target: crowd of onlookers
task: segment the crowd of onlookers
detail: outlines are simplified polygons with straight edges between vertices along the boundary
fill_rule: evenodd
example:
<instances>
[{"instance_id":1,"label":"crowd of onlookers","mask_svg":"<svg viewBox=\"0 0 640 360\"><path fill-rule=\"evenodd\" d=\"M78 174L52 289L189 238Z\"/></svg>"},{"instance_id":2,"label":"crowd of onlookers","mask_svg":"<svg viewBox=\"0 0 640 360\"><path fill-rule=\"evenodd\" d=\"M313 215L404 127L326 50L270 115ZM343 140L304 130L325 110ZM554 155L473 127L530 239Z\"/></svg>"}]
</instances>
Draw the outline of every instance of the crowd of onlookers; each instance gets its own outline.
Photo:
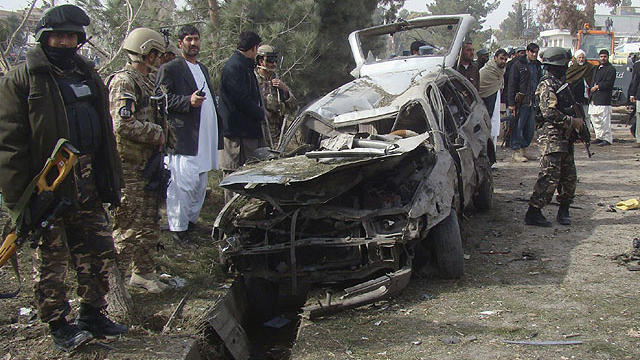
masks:
<instances>
[{"instance_id":1,"label":"crowd of onlookers","mask_svg":"<svg viewBox=\"0 0 640 360\"><path fill-rule=\"evenodd\" d=\"M539 158L527 152L535 133L536 127L535 116L536 110L535 91L544 74L539 57L539 47L535 42L525 46L494 51L493 60L489 59L489 52L485 49L481 49L475 53L477 57L474 61L474 48L470 41L463 45L456 68L462 74L477 88L491 118L492 134L495 144L503 123L507 146L513 150L513 161L524 162ZM617 72L609 61L609 51L605 49L600 50L597 66L586 60L585 52L579 49L572 54L565 80L571 88L575 101L582 106L588 126L595 134L594 143L600 146L610 146L613 142L611 127L612 105L612 94ZM640 77L635 70L628 90L629 100L633 103L640 98ZM640 70L637 64L633 68Z\"/></svg>"}]
</instances>

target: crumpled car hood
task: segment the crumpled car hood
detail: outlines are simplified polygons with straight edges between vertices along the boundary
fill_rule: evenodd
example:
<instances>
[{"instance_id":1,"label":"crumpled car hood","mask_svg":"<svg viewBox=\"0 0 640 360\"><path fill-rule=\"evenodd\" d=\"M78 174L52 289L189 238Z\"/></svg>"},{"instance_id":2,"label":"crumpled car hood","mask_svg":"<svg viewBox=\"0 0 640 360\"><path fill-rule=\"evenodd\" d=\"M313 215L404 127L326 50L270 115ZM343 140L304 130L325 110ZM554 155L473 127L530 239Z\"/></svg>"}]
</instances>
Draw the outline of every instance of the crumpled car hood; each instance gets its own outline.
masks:
<instances>
[{"instance_id":1,"label":"crumpled car hood","mask_svg":"<svg viewBox=\"0 0 640 360\"><path fill-rule=\"evenodd\" d=\"M311 158L307 155L278 159L246 165L237 171L225 177L220 183L221 187L249 196L281 205L304 205L324 203L343 193L362 181L381 172L389 170L395 166L408 154L421 148L427 150L422 144L429 138L429 133L395 141L393 150L383 153L364 156L349 157L352 149L344 150L341 157L341 151L333 151L327 152L327 157L323 157L322 151L315 151L315 158Z\"/></svg>"},{"instance_id":2,"label":"crumpled car hood","mask_svg":"<svg viewBox=\"0 0 640 360\"><path fill-rule=\"evenodd\" d=\"M306 111L316 113L327 119L333 119L335 126L348 125L338 116L352 113L359 113L358 117L364 117L366 112L377 112L387 114L398 110L400 103L394 104L395 100L410 89L411 85L434 70L428 70L403 71L384 73L373 76L362 77L345 84L317 101L307 108Z\"/></svg>"}]
</instances>

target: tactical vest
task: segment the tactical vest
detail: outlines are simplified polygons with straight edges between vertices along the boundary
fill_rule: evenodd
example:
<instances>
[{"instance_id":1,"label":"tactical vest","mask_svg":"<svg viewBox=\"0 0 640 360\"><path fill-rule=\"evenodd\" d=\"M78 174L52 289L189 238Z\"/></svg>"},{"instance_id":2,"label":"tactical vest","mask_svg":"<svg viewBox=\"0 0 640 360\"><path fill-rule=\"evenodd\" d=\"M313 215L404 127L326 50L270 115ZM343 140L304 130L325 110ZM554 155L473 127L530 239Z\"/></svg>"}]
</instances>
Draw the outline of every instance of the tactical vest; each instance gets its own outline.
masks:
<instances>
[{"instance_id":1,"label":"tactical vest","mask_svg":"<svg viewBox=\"0 0 640 360\"><path fill-rule=\"evenodd\" d=\"M101 146L103 139L102 128L100 118L95 106L97 99L98 89L95 83L90 79L86 79L76 72L67 76L54 76L60 90L63 99L68 121L70 142L79 150L81 154L91 154Z\"/></svg>"},{"instance_id":2,"label":"tactical vest","mask_svg":"<svg viewBox=\"0 0 640 360\"><path fill-rule=\"evenodd\" d=\"M157 123L154 114L154 105L149 101L149 97L154 94L154 88L151 80L133 69L125 68L111 75L106 82L108 87L115 76L125 76L135 84L135 94L130 94L135 96L135 110L132 115L137 120L141 122L148 122ZM118 150L121 157L136 166L144 164L157 149L157 146L139 142L132 139L122 137L116 133L116 141Z\"/></svg>"}]
</instances>

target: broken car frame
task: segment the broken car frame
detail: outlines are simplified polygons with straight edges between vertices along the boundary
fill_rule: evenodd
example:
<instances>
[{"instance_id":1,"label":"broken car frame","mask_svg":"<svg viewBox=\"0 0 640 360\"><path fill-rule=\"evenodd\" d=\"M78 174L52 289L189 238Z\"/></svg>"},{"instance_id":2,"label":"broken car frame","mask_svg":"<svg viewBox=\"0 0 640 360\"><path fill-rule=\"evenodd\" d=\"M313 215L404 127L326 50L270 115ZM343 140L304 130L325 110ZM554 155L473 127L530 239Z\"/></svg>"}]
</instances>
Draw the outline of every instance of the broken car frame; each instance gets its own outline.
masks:
<instances>
[{"instance_id":1,"label":"broken car frame","mask_svg":"<svg viewBox=\"0 0 640 360\"><path fill-rule=\"evenodd\" d=\"M495 159L488 114L477 92L465 78L450 68L455 62L465 35L474 20L468 14L427 17L355 31L349 38L357 67L352 73L357 78L328 94L305 109L287 129L276 158L246 165L223 179L219 185L240 194L223 207L214 224L213 237L220 245L222 264L247 278L259 278L277 284L280 294L299 295L312 285L360 284L346 289L343 299L309 306L310 316L319 316L378 300L397 293L407 285L412 267L432 262L444 278L460 278L463 274L463 253L457 216L472 203L479 209L489 209L493 190L490 165ZM449 36L444 43L434 45L434 55L397 56L394 51L408 46L408 41L416 38L398 36L404 31L424 36L438 32ZM364 57L363 42L376 51L381 43L390 48L375 56ZM382 36L384 41L369 38Z\"/></svg>"}]
</instances>

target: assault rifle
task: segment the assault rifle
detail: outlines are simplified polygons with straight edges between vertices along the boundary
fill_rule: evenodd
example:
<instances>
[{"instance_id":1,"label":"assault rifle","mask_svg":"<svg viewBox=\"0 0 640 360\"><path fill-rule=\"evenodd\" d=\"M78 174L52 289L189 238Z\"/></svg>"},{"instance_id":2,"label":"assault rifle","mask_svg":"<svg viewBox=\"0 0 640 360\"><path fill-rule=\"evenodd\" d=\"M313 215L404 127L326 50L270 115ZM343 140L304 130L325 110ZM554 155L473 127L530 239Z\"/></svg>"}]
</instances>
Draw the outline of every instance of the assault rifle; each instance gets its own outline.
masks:
<instances>
[{"instance_id":1,"label":"assault rifle","mask_svg":"<svg viewBox=\"0 0 640 360\"><path fill-rule=\"evenodd\" d=\"M510 146L510 138L513 132L517 127L520 108L525 96L526 95L520 92L517 92L514 99L515 103L515 110L511 117L508 117L508 122L503 139L502 148Z\"/></svg>"},{"instance_id":2,"label":"assault rifle","mask_svg":"<svg viewBox=\"0 0 640 360\"><path fill-rule=\"evenodd\" d=\"M9 234L5 237L0 249L0 267L4 266L10 259L19 284L17 291L9 293L0 293L0 299L13 298L21 291L21 284L16 251L27 238L31 238L31 246L34 250L39 244L39 240L44 230L50 229L54 222L72 203L70 199L64 197L60 198L55 192L58 187L66 178L72 170L77 161L78 151L65 139L60 139L54 149L51 156L46 162L42 171L29 184L21 196L16 207L18 214L15 220L15 226L8 230Z\"/></svg>"},{"instance_id":3,"label":"assault rifle","mask_svg":"<svg viewBox=\"0 0 640 360\"><path fill-rule=\"evenodd\" d=\"M153 105L155 122L162 127L163 131L164 143L160 146L158 150L153 153L147 161L143 170L143 177L147 182L144 189L148 191L156 194L156 201L158 205L165 199L169 180L170 180L170 171L164 167L164 157L166 154L166 143L170 140L167 125L168 105L167 93L163 91L160 95L154 96L150 96L150 100Z\"/></svg>"},{"instance_id":4,"label":"assault rifle","mask_svg":"<svg viewBox=\"0 0 640 360\"><path fill-rule=\"evenodd\" d=\"M590 142L591 138L584 111L581 105L576 102L571 88L568 83L564 83L557 91L558 102L562 109L559 109L566 115L577 117L582 119L583 124L580 130L572 129L568 136L570 142L580 141L584 143L588 157L591 158L592 154L590 151Z\"/></svg>"}]
</instances>

